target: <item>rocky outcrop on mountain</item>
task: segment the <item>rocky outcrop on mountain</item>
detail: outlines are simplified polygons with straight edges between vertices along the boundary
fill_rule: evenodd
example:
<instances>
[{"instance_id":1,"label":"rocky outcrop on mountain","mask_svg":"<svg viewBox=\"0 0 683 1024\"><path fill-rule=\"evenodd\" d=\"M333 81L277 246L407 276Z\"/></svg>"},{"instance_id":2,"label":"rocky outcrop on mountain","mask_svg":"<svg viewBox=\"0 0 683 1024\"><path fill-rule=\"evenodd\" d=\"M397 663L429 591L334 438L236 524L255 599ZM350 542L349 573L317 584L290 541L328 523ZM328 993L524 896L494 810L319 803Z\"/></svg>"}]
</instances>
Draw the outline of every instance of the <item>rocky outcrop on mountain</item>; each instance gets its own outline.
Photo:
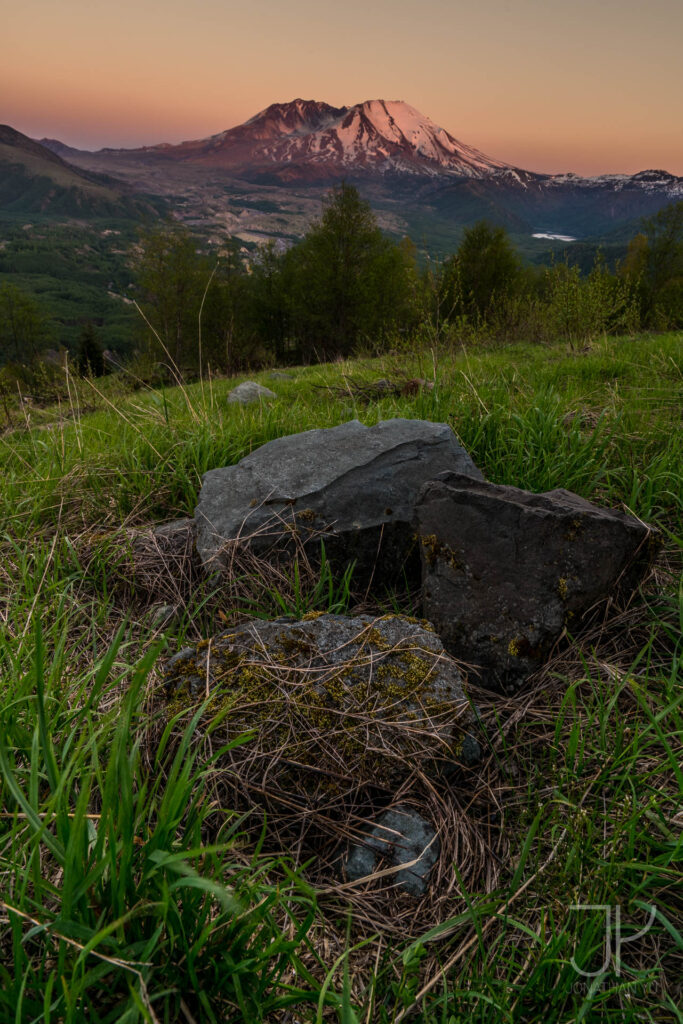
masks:
<instances>
[{"instance_id":1,"label":"rocky outcrop on mountain","mask_svg":"<svg viewBox=\"0 0 683 1024\"><path fill-rule=\"evenodd\" d=\"M481 474L448 425L415 420L393 419L369 428L354 420L333 428L312 430L271 441L244 458L238 465L209 471L205 474L195 515L198 553L206 569L214 570L226 564L225 549L232 542L248 543L257 555L271 555L288 550L294 531L319 552L321 536L330 561L339 568L356 561L355 584L364 585L374 576L378 590L401 579L404 568L419 579L419 567L413 526L415 502L422 485L447 469L481 478Z\"/></svg>"},{"instance_id":2,"label":"rocky outcrop on mountain","mask_svg":"<svg viewBox=\"0 0 683 1024\"><path fill-rule=\"evenodd\" d=\"M613 595L620 588L627 591L636 586L651 558L655 534L633 516L599 507L563 489L539 495L457 474L445 474L425 486L416 507L422 560L424 611L452 654L478 667L483 685L495 689L514 689L544 662L565 629L571 632L590 608Z\"/></svg>"}]
</instances>

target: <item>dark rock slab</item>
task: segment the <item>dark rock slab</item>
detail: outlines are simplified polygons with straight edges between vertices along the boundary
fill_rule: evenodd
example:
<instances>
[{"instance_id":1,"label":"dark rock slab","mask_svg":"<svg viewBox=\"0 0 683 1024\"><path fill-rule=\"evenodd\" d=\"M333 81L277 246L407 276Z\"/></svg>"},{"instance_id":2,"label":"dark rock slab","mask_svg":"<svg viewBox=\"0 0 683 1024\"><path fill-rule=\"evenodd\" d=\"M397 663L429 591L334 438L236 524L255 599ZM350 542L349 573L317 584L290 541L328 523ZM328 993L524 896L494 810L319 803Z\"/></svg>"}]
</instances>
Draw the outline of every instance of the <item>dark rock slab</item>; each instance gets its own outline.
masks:
<instances>
[{"instance_id":1,"label":"dark rock slab","mask_svg":"<svg viewBox=\"0 0 683 1024\"><path fill-rule=\"evenodd\" d=\"M343 866L344 873L349 881L357 881L379 870L408 864L384 880L392 884L414 896L424 896L428 887L428 877L439 856L440 844L434 828L414 808L404 805L397 805L381 814L363 842L352 847Z\"/></svg>"},{"instance_id":2,"label":"dark rock slab","mask_svg":"<svg viewBox=\"0 0 683 1024\"><path fill-rule=\"evenodd\" d=\"M327 553L334 565L343 566L356 559L358 568L355 580L364 584L373 575L376 583L392 584L399 578L414 546L414 505L422 485L446 469L481 479L481 474L448 425L394 418L369 428L354 420L334 428L316 429L271 441L244 458L238 465L209 471L205 475L195 516L197 527L197 550L205 567L215 569L223 566L225 543L246 537L256 553L271 552L289 543L288 530L297 529L304 538L318 538L324 533ZM413 570L419 580L419 558L414 554Z\"/></svg>"},{"instance_id":3,"label":"dark rock slab","mask_svg":"<svg viewBox=\"0 0 683 1024\"><path fill-rule=\"evenodd\" d=\"M423 568L424 611L452 654L479 667L483 684L494 689L512 690L541 665L564 630L576 628L582 615L618 590L628 591L638 584L657 545L654 532L632 516L597 506L564 489L536 495L512 487L495 485L459 474L444 474L424 487L416 509Z\"/></svg>"},{"instance_id":4,"label":"dark rock slab","mask_svg":"<svg viewBox=\"0 0 683 1024\"><path fill-rule=\"evenodd\" d=\"M301 619L253 620L237 629L183 650L168 661L165 674L166 701L173 711L208 698L210 714L222 709L225 734L213 738L217 746L251 730L254 740L234 752L235 763L249 766L234 772L259 792L264 790L294 793L304 801L321 799L334 790L366 786L394 787L415 770L440 764L447 768L471 755L471 743L463 758L463 747L474 717L462 688L462 676L435 633L425 624L400 616L371 617L322 614Z\"/></svg>"}]
</instances>

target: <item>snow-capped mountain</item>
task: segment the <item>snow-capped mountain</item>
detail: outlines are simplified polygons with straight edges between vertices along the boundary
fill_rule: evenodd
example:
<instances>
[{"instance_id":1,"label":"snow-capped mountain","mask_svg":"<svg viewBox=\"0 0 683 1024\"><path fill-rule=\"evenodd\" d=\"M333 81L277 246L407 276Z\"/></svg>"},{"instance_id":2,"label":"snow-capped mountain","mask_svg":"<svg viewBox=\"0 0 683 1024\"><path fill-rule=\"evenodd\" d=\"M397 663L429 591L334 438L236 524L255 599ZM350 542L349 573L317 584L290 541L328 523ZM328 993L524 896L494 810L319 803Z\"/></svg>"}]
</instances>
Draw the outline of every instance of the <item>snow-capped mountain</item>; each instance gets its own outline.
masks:
<instances>
[{"instance_id":1,"label":"snow-capped mountain","mask_svg":"<svg viewBox=\"0 0 683 1024\"><path fill-rule=\"evenodd\" d=\"M571 173L558 174L547 177L548 186L560 188L568 186L592 189L610 189L615 192L619 192L625 189L639 189L647 193L668 195L671 199L683 197L683 179L663 170L649 169L631 175L623 174L603 174L590 177L586 177Z\"/></svg>"},{"instance_id":2,"label":"snow-capped mountain","mask_svg":"<svg viewBox=\"0 0 683 1024\"><path fill-rule=\"evenodd\" d=\"M250 173L279 169L281 177L324 177L342 172L403 173L432 176L454 175L477 179L511 166L459 141L425 115L403 101L370 100L353 106L337 108L324 103L298 99L288 103L271 105L241 125L205 139L173 146L151 147L145 152L236 171L248 168Z\"/></svg>"},{"instance_id":3,"label":"snow-capped mountain","mask_svg":"<svg viewBox=\"0 0 683 1024\"><path fill-rule=\"evenodd\" d=\"M590 177L569 173L551 175L523 169L491 157L462 142L404 101L369 100L352 106L336 107L321 101L297 99L290 102L272 104L242 124L203 139L124 150L106 148L94 153L81 152L52 139L41 139L42 145L78 166L116 173L138 167L176 164L221 172L248 181L278 184L329 182L348 176L381 179L387 176L441 182L448 188L452 180L489 183L498 189L550 193L583 191L613 193L625 191L674 199L683 196L683 179L662 170L646 170L633 174L606 174Z\"/></svg>"},{"instance_id":4,"label":"snow-capped mountain","mask_svg":"<svg viewBox=\"0 0 683 1024\"><path fill-rule=\"evenodd\" d=\"M250 241L273 236L300 237L318 211L322 192L343 179L355 183L381 214L384 229L424 238L459 238L463 227L484 218L502 225L519 236L591 238L611 236L628 237L638 231L642 220L683 196L683 178L658 170L586 177L571 173L553 175L526 170L490 157L464 143L404 101L371 100L352 106L338 107L319 101L297 99L291 102L272 104L240 125L199 140L130 149L105 149L92 153L74 150L55 140L42 140L44 145L75 167L121 180L136 191L163 198L181 220L240 233Z\"/></svg>"}]
</instances>

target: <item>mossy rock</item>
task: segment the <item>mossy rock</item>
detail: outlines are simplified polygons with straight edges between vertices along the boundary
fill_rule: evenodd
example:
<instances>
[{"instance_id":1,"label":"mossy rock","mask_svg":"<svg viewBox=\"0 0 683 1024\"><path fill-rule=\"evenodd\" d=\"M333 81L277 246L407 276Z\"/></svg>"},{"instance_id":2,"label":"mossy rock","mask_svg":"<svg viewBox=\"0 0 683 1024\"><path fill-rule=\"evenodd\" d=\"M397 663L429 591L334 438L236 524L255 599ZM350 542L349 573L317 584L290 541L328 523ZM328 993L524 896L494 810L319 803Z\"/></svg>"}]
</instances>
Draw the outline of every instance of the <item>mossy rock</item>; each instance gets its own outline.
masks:
<instances>
[{"instance_id":1,"label":"mossy rock","mask_svg":"<svg viewBox=\"0 0 683 1024\"><path fill-rule=\"evenodd\" d=\"M473 719L457 664L447 655L437 635L424 623L401 616L350 616L324 614L299 620L283 618L268 622L257 619L179 653L166 664L165 691L169 714L195 707L199 701L207 701L206 716L223 715L215 742L233 740L247 732L254 738L226 755L244 782L256 791L269 786L294 793L306 802L332 796L352 786L394 787L414 771L434 770L439 763L450 769L460 758Z\"/></svg>"}]
</instances>

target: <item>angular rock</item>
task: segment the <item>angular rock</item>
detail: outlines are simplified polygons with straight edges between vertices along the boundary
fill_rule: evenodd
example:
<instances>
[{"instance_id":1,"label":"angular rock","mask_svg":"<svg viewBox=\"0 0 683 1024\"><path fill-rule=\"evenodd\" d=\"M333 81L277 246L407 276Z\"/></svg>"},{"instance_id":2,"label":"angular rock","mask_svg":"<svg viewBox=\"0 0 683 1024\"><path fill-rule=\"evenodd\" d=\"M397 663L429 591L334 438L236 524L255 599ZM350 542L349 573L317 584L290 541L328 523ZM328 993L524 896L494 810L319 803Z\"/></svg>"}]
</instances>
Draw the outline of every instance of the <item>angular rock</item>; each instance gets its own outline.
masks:
<instances>
[{"instance_id":1,"label":"angular rock","mask_svg":"<svg viewBox=\"0 0 683 1024\"><path fill-rule=\"evenodd\" d=\"M461 675L434 632L417 622L400 616L373 617L320 614L301 619L256 620L178 653L166 663L165 696L173 712L208 698L211 715L220 709L225 716L220 732L213 737L215 747L253 730L254 740L230 753L235 766L235 776L255 792L288 792L308 804L327 798L330 793L365 786L395 787L414 770L441 763L447 768L459 761L473 716L463 691Z\"/></svg>"},{"instance_id":2,"label":"angular rock","mask_svg":"<svg viewBox=\"0 0 683 1024\"><path fill-rule=\"evenodd\" d=\"M458 474L444 474L425 486L416 508L423 569L423 610L453 655L479 667L482 684L493 689L514 690L543 663L566 626L571 631L585 612L618 590L632 590L642 576L657 545L656 534L638 520L624 513L599 507L564 489L535 495L509 486L498 486Z\"/></svg>"},{"instance_id":3,"label":"angular rock","mask_svg":"<svg viewBox=\"0 0 683 1024\"><path fill-rule=\"evenodd\" d=\"M349 881L356 881L386 867L394 867L416 861L409 867L403 868L385 879L390 884L395 884L413 896L422 896L427 890L427 879L440 854L440 844L434 828L410 806L398 805L381 814L363 842L352 847L344 865L344 872Z\"/></svg>"},{"instance_id":4,"label":"angular rock","mask_svg":"<svg viewBox=\"0 0 683 1024\"><path fill-rule=\"evenodd\" d=\"M227 403L232 404L237 403L243 405L251 404L255 402L271 400L277 398L277 394L256 382L248 381L240 384L230 391L227 397Z\"/></svg>"},{"instance_id":5,"label":"angular rock","mask_svg":"<svg viewBox=\"0 0 683 1024\"><path fill-rule=\"evenodd\" d=\"M238 465L206 472L196 512L198 554L207 568L221 567L221 552L225 542L246 537L257 555L286 546L293 527L305 538L314 538L319 550L321 532L325 535L325 548L334 566L358 561L354 581L365 585L371 576L377 586L399 581L414 544L414 505L422 485L446 469L482 479L481 474L448 425L394 418L369 428L354 420L333 428L312 430L273 440L245 457ZM415 553L412 571L419 583L419 559Z\"/></svg>"}]
</instances>

